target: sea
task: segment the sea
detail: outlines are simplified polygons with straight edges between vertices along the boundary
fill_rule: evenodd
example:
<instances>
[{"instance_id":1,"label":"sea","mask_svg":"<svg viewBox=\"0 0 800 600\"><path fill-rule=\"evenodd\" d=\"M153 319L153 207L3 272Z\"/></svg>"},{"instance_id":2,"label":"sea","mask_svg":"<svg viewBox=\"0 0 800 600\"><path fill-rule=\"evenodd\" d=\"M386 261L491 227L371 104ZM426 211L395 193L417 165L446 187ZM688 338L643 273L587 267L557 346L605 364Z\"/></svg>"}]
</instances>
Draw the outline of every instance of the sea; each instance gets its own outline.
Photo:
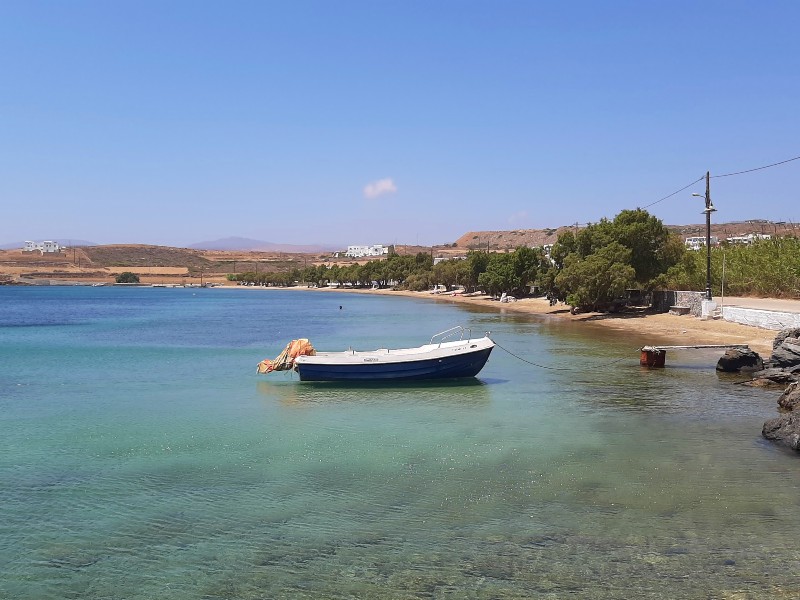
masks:
<instances>
[{"instance_id":1,"label":"sea","mask_svg":"<svg viewBox=\"0 0 800 600\"><path fill-rule=\"evenodd\" d=\"M658 340L584 323L504 312L497 303L475 306L429 299L303 290L105 287L0 287L0 599L352 599L693 598L736 599L800 597L800 549L795 535L800 518L800 458L760 438L762 422L777 415L777 393L739 385L742 378L715 372L719 352L669 352L665 369L640 368L638 347ZM308 338L318 350L368 349L424 345L436 333L461 324L476 338L489 331L497 346L478 378L440 383L349 385L300 382L292 372L257 375L256 363L276 356L292 338Z\"/></svg>"}]
</instances>

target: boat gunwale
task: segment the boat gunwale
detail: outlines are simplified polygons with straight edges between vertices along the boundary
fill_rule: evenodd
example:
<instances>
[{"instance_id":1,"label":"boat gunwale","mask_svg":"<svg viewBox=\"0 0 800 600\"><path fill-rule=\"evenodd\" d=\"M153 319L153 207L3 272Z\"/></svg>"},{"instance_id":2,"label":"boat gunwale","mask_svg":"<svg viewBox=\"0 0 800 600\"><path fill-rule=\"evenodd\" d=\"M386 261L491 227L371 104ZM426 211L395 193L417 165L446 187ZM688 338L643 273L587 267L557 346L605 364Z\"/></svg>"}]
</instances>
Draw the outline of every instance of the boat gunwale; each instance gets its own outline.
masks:
<instances>
[{"instance_id":1,"label":"boat gunwale","mask_svg":"<svg viewBox=\"0 0 800 600\"><path fill-rule=\"evenodd\" d=\"M496 346L488 336L484 337L436 344L426 344L420 347L391 349L386 348L366 351L351 350L327 352L318 352L313 355L298 356L295 360L295 365L319 365L328 363L342 365L351 365L375 363L410 362L449 357L477 352Z\"/></svg>"}]
</instances>

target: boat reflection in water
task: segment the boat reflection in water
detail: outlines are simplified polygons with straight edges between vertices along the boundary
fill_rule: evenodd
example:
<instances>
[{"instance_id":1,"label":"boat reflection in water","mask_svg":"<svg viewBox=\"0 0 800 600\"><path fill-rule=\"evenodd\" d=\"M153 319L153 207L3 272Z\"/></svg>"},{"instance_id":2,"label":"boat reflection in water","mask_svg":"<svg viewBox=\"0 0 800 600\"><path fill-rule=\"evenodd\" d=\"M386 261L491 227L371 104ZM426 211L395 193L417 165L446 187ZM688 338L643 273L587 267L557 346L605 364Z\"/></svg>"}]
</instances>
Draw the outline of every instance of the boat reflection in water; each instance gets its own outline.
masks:
<instances>
[{"instance_id":1,"label":"boat reflection in water","mask_svg":"<svg viewBox=\"0 0 800 600\"><path fill-rule=\"evenodd\" d=\"M344 403L393 404L397 402L440 405L455 404L462 406L477 406L489 404L490 386L502 382L498 380L486 381L474 378L401 382L306 382L299 384L297 380L288 378L284 380L258 380L256 388L258 393L272 401L276 400L284 405L299 405Z\"/></svg>"}]
</instances>

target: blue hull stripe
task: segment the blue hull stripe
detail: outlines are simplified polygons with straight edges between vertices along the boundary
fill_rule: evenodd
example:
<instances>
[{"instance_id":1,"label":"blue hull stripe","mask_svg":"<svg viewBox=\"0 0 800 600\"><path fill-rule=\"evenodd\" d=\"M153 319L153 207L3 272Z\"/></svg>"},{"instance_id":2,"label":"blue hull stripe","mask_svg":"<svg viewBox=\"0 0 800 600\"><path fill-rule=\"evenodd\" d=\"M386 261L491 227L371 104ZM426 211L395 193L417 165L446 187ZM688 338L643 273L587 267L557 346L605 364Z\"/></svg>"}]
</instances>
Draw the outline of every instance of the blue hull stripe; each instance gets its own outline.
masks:
<instances>
[{"instance_id":1,"label":"blue hull stripe","mask_svg":"<svg viewBox=\"0 0 800 600\"><path fill-rule=\"evenodd\" d=\"M301 381L410 380L474 377L484 366L493 348L488 348L473 353L441 358L395 363L372 363L335 365L307 364L297 364L296 367Z\"/></svg>"}]
</instances>

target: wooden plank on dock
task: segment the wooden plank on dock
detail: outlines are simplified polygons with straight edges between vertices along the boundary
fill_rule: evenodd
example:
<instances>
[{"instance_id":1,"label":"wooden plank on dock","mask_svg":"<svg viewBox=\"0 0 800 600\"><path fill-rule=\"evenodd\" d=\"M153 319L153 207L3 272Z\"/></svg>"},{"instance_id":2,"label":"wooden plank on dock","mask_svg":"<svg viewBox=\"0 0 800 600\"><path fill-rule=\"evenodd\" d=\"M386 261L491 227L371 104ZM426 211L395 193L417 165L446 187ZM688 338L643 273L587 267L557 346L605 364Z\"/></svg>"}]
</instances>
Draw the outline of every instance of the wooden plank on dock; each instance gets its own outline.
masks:
<instances>
[{"instance_id":1,"label":"wooden plank on dock","mask_svg":"<svg viewBox=\"0 0 800 600\"><path fill-rule=\"evenodd\" d=\"M661 368L665 366L666 350L712 349L743 349L748 350L749 346L745 344L701 344L699 345L674 345L652 346L644 346L641 348L640 365L650 367Z\"/></svg>"}]
</instances>

